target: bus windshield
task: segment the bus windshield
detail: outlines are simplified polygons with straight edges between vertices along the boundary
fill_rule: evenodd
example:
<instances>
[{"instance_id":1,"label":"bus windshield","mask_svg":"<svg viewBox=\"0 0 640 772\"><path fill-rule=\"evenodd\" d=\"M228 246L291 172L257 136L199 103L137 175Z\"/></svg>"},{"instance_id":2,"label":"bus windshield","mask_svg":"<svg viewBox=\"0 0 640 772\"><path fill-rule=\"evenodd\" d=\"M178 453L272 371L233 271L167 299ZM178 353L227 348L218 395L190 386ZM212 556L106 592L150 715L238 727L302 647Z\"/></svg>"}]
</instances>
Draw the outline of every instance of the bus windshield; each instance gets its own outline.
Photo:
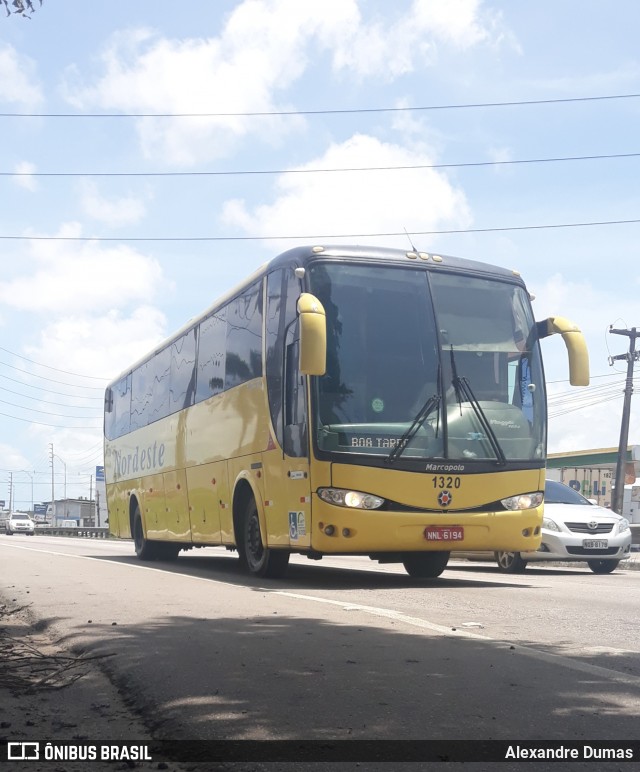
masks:
<instances>
[{"instance_id":1,"label":"bus windshield","mask_svg":"<svg viewBox=\"0 0 640 772\"><path fill-rule=\"evenodd\" d=\"M319 262L309 267L310 290L324 305L327 321L327 368L324 376L315 378L314 409L317 450L321 453L360 454L384 458L388 461L441 459L460 462L494 462L500 466L510 461L543 461L545 453L546 397L536 329L526 289L519 283L473 275L411 267L403 268L344 262L337 263Z\"/></svg>"}]
</instances>

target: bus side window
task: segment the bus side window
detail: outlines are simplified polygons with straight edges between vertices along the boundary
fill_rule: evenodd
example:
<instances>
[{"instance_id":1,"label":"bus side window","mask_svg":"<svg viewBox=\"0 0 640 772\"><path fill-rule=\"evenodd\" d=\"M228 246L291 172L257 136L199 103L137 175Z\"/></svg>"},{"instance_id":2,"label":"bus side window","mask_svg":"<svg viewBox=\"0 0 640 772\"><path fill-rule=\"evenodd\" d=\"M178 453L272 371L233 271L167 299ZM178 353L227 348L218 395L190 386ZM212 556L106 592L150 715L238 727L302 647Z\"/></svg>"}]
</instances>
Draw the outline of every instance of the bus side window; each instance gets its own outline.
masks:
<instances>
[{"instance_id":1,"label":"bus side window","mask_svg":"<svg viewBox=\"0 0 640 772\"><path fill-rule=\"evenodd\" d=\"M111 395L111 409L105 413L105 434L108 440L114 440L130 431L131 382L131 373L124 377L110 389Z\"/></svg>"},{"instance_id":2,"label":"bus side window","mask_svg":"<svg viewBox=\"0 0 640 772\"><path fill-rule=\"evenodd\" d=\"M294 333L292 329L291 337L295 338L286 346L285 357L285 415L284 438L284 450L287 455L295 457L307 457L307 437L306 408L304 384L304 378L299 371L299 341L296 323Z\"/></svg>"}]
</instances>

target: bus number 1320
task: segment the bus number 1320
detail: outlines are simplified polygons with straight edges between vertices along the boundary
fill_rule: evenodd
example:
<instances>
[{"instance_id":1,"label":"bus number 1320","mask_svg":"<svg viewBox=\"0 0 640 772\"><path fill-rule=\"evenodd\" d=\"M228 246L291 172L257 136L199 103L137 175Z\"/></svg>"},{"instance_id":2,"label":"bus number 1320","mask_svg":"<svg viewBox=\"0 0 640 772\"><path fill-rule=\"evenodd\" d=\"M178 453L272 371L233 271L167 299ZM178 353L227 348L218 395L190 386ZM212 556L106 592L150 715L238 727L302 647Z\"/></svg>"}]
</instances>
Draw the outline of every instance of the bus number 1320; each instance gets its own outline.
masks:
<instances>
[{"instance_id":1,"label":"bus number 1320","mask_svg":"<svg viewBox=\"0 0 640 772\"><path fill-rule=\"evenodd\" d=\"M445 476L434 476L432 479L433 487L437 489L452 489L450 488L459 489L461 486L461 477Z\"/></svg>"}]
</instances>

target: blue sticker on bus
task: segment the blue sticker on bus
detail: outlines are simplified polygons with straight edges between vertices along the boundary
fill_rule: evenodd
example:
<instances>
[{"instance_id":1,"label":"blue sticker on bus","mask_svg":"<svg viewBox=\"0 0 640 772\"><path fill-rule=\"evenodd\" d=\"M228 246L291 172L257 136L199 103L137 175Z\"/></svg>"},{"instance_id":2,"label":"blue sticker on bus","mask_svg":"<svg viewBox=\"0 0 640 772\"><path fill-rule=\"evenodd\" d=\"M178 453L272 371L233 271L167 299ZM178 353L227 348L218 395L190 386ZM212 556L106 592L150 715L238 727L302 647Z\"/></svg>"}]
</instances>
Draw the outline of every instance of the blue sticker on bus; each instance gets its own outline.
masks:
<instances>
[{"instance_id":1,"label":"blue sticker on bus","mask_svg":"<svg viewBox=\"0 0 640 772\"><path fill-rule=\"evenodd\" d=\"M290 539L294 540L298 539L298 512L289 512L289 533Z\"/></svg>"}]
</instances>

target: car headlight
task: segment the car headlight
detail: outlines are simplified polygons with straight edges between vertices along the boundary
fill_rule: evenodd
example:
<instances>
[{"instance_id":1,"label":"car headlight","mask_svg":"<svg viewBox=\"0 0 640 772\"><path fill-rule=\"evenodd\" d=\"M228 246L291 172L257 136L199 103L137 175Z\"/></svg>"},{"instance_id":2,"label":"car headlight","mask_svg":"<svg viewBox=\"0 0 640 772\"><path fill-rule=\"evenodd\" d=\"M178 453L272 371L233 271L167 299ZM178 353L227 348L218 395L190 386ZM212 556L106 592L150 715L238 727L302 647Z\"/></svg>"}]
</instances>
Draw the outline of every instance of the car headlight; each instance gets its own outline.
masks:
<instances>
[{"instance_id":1,"label":"car headlight","mask_svg":"<svg viewBox=\"0 0 640 772\"><path fill-rule=\"evenodd\" d=\"M336 505L351 508L356 508L370 510L379 508L383 505L385 500L375 495L361 492L342 489L330 488L319 488L317 492L319 497L325 502Z\"/></svg>"},{"instance_id":2,"label":"car headlight","mask_svg":"<svg viewBox=\"0 0 640 772\"><path fill-rule=\"evenodd\" d=\"M630 529L630 525L629 521L625 518L623 518L619 521L618 525L618 529L619 533L622 533L627 531Z\"/></svg>"},{"instance_id":3,"label":"car headlight","mask_svg":"<svg viewBox=\"0 0 640 772\"><path fill-rule=\"evenodd\" d=\"M512 511L529 509L537 507L542 503L544 497L543 492L538 491L509 497L501 500L501 504L508 510Z\"/></svg>"},{"instance_id":4,"label":"car headlight","mask_svg":"<svg viewBox=\"0 0 640 772\"><path fill-rule=\"evenodd\" d=\"M542 527L548 530L555 531L559 531L561 530L554 520L545 516L543 519Z\"/></svg>"}]
</instances>

